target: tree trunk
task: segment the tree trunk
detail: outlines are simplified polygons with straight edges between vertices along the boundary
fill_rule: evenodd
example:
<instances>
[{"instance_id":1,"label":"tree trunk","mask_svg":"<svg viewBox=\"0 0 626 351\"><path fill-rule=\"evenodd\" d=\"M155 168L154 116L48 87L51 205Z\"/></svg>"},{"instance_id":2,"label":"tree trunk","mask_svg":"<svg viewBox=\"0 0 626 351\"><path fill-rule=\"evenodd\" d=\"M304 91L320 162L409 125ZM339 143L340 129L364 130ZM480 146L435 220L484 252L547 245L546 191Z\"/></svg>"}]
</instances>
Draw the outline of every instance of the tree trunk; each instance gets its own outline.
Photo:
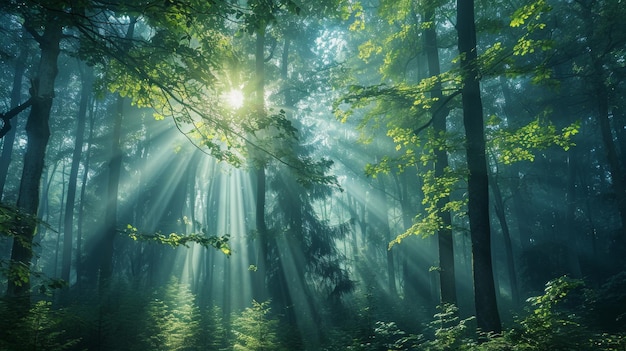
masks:
<instances>
[{"instance_id":1,"label":"tree trunk","mask_svg":"<svg viewBox=\"0 0 626 351\"><path fill-rule=\"evenodd\" d=\"M443 207L450 201L448 196L438 201L437 206L442 222L442 226L438 231L438 244L440 267L439 271L440 279L440 303L457 304L454 265L454 249L451 225L451 215L449 211L444 211ZM436 28L434 24L434 7L428 5L425 12L425 19L433 24L426 29L424 33L424 42L428 65L428 70L431 77L440 75L440 64L439 59ZM447 129L446 124L449 109L442 104L443 96L441 84L437 82L431 92L431 97L438 100L434 104L432 117L435 138L445 138ZM445 169L448 168L448 159L447 150L440 148L435 149L435 178L437 179L444 176Z\"/></svg>"},{"instance_id":2,"label":"tree trunk","mask_svg":"<svg viewBox=\"0 0 626 351\"><path fill-rule=\"evenodd\" d=\"M50 134L49 125L50 114L54 96L54 85L58 71L57 62L60 51L60 43L62 35L62 27L57 19L50 18L45 25L45 29L43 33L38 39L41 51L41 57L31 91L33 101L26 127L28 142L24 162L17 203L19 209L32 217L36 216L39 203L41 177L44 166L45 152ZM32 248L33 239L35 234L36 222L29 220L22 220L16 231L17 238L13 242L10 268L13 273L18 269L27 269L26 273L30 274L30 265L33 253ZM13 297L27 297L30 291L30 279L26 275L21 282L14 279L8 279L7 295ZM29 307L29 301L25 298L25 308Z\"/></svg>"},{"instance_id":3,"label":"tree trunk","mask_svg":"<svg viewBox=\"0 0 626 351\"><path fill-rule=\"evenodd\" d=\"M81 70L82 89L77 118L77 123L74 148L72 158L72 163L68 183L67 195L65 206L63 251L61 279L65 280L69 285L70 282L71 260L72 256L73 234L74 212L78 173L81 157L83 145L87 111L88 104L92 88L92 69L84 67Z\"/></svg>"},{"instance_id":4,"label":"tree trunk","mask_svg":"<svg viewBox=\"0 0 626 351\"><path fill-rule=\"evenodd\" d=\"M492 179L491 186L495 203L494 207L496 214L501 226L505 251L507 270L509 281L509 285L511 292L511 300L514 307L515 307L520 303L516 269L515 266L515 259L513 254L512 243L509 227L506 219L505 206L501 191L497 179Z\"/></svg>"},{"instance_id":5,"label":"tree trunk","mask_svg":"<svg viewBox=\"0 0 626 351\"><path fill-rule=\"evenodd\" d=\"M259 242L258 247L257 260L257 270L255 273L255 286L253 291L254 297L257 301L263 301L267 299L267 288L266 284L267 276L267 257L268 237L265 215L266 177L264 156L257 153L255 177L256 183L256 212L255 219ZM255 94L254 107L259 119L263 119L265 114L264 93L265 72L264 61L265 35L265 27L257 29L256 36L255 67Z\"/></svg>"},{"instance_id":6,"label":"tree trunk","mask_svg":"<svg viewBox=\"0 0 626 351\"><path fill-rule=\"evenodd\" d=\"M90 122L89 129L89 133L86 150L86 155L84 163L84 172L82 175L82 181L80 193L80 203L78 215L76 246L76 266L77 286L79 290L82 289L82 282L84 278L83 267L83 255L82 257L83 240L84 216L86 197L86 189L89 172L89 168L91 159L91 146L93 142L94 124L94 116L96 107L92 100L89 112L89 118Z\"/></svg>"},{"instance_id":7,"label":"tree trunk","mask_svg":"<svg viewBox=\"0 0 626 351\"><path fill-rule=\"evenodd\" d=\"M614 139L609 116L611 101L610 92L616 88L609 83L608 77L615 75L615 72L607 71L606 58L612 55L614 51L604 51L608 49L601 43L596 43L594 39L600 39L609 34L603 30L600 32L596 32L597 27L603 28L597 24L600 19L594 12L590 4L586 5L581 4L584 22L587 36L593 40L590 43L591 46L588 52L590 56L592 73L591 80L591 86L595 95L597 107L597 118L600 128L602 140L608 163L611 181L611 185L614 189L617 207L621 220L622 242L626 243L626 181L624 177L622 165L620 162L620 156Z\"/></svg>"},{"instance_id":8,"label":"tree trunk","mask_svg":"<svg viewBox=\"0 0 626 351\"><path fill-rule=\"evenodd\" d=\"M458 46L461 57L463 119L466 137L466 148L468 171L468 213L472 246L475 301L477 324L478 328L484 332L501 332L501 324L496 299L491 252L491 234L489 212L489 201L487 163L483 125L483 114L477 65L476 36L474 17L474 0L457 0L457 16Z\"/></svg>"},{"instance_id":9,"label":"tree trunk","mask_svg":"<svg viewBox=\"0 0 626 351\"><path fill-rule=\"evenodd\" d=\"M568 270L573 278L579 279L583 277L579 255L580 251L578 245L579 240L581 234L579 228L580 222L577 221L576 217L577 205L579 201L577 192L579 188L577 183L578 175L578 169L579 151L577 147L573 147L568 150L568 163L567 161L568 174L566 194L566 200L567 208L565 221L568 234L563 238L565 247L567 248Z\"/></svg>"},{"instance_id":10,"label":"tree trunk","mask_svg":"<svg viewBox=\"0 0 626 351\"><path fill-rule=\"evenodd\" d=\"M112 276L112 272L114 248L114 243L117 232L118 192L119 186L120 174L122 167L122 155L121 144L122 124L126 100L122 97L118 96L116 102L115 108L113 129L111 137L112 141L108 166L108 173L106 201L106 206L104 218L104 223L105 227L100 248L100 269L99 286L101 292L106 290ZM125 38L130 40L134 35L134 29L137 19L133 16L130 20L129 26Z\"/></svg>"},{"instance_id":11,"label":"tree trunk","mask_svg":"<svg viewBox=\"0 0 626 351\"><path fill-rule=\"evenodd\" d=\"M61 232L63 232L64 209L60 205L59 214L57 225L58 231L56 231L56 246L54 252L54 262L52 272L48 274L54 277L59 277L59 256L60 252ZM63 164L60 171L61 175L61 187L59 203L61 205L66 201L66 171L67 163L63 160L58 161ZM54 178L54 174L52 174L50 179Z\"/></svg>"},{"instance_id":12,"label":"tree trunk","mask_svg":"<svg viewBox=\"0 0 626 351\"><path fill-rule=\"evenodd\" d=\"M607 157L609 167L609 171L611 175L611 183L615 192L616 201L622 224L622 240L626 242L626 186L624 183L623 173L621 169L620 160L614 140L609 118L609 100L607 88L603 81L601 71L602 67L598 60L594 60L595 69L598 76L595 88L597 103L598 114L597 116L601 130L602 140Z\"/></svg>"},{"instance_id":13,"label":"tree trunk","mask_svg":"<svg viewBox=\"0 0 626 351\"><path fill-rule=\"evenodd\" d=\"M114 243L118 228L117 224L118 194L120 175L122 166L121 135L125 99L118 95L115 106L113 130L111 135L110 158L108 162L108 173L104 220L105 227L100 246L100 272L99 283L101 289L106 289L110 281L112 274Z\"/></svg>"},{"instance_id":14,"label":"tree trunk","mask_svg":"<svg viewBox=\"0 0 626 351\"><path fill-rule=\"evenodd\" d=\"M13 150L13 146L16 134L17 126L17 121L14 125L3 138L2 151L0 155L0 200L4 200L4 191ZM26 66L26 61L28 57L28 50L26 45L22 45L20 49L20 53L16 60L14 72L11 96L11 108L16 108L19 104L21 99L21 95L23 78Z\"/></svg>"},{"instance_id":15,"label":"tree trunk","mask_svg":"<svg viewBox=\"0 0 626 351\"><path fill-rule=\"evenodd\" d=\"M402 269L400 277L404 301L403 307L407 315L415 316L414 321L423 318L431 318L435 311L433 307L439 299L439 290L433 275L429 270L433 265L431 258L419 252L421 250L428 252L434 248L432 238L421 239L409 240L403 241L397 252ZM402 212L402 224L405 229L412 227L412 216L420 210L420 203L418 199L421 195L422 181L412 169L408 169L396 175L394 174ZM413 326L418 327L417 323Z\"/></svg>"},{"instance_id":16,"label":"tree trunk","mask_svg":"<svg viewBox=\"0 0 626 351\"><path fill-rule=\"evenodd\" d=\"M379 192L378 196L380 199L381 213L382 217L380 223L385 241L384 243L387 244L392 241L388 213L388 208L387 197L385 189L385 185L381 175L378 178ZM397 297L395 263L393 252L394 251L386 248L386 255L388 286L390 296L394 298Z\"/></svg>"}]
</instances>

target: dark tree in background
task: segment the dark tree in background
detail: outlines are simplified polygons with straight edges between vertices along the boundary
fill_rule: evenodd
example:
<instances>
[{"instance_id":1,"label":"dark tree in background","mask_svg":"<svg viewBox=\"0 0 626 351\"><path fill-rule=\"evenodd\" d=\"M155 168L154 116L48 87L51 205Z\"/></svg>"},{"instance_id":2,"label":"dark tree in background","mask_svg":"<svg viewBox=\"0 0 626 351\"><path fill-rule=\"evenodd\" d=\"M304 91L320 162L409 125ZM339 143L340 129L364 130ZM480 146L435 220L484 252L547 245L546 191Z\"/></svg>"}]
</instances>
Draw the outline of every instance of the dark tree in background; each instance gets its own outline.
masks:
<instances>
[{"instance_id":1,"label":"dark tree in background","mask_svg":"<svg viewBox=\"0 0 626 351\"><path fill-rule=\"evenodd\" d=\"M138 2L28 0L0 4L0 143L0 277L0 350L475 350L622 350L626 344L625 199L624 189L626 32L622 24L626 9L621 1L444 1L251 0L243 1L149 0Z\"/></svg>"}]
</instances>

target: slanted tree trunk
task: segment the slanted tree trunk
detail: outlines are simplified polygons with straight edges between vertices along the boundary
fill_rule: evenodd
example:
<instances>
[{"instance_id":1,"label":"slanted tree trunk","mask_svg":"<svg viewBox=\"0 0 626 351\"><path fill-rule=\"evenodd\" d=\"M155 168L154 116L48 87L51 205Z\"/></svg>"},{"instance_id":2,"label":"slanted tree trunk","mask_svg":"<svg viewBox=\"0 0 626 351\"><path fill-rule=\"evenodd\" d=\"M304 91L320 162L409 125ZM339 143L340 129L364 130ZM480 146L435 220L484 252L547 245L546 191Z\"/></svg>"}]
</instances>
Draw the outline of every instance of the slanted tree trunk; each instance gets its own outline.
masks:
<instances>
[{"instance_id":1,"label":"slanted tree trunk","mask_svg":"<svg viewBox=\"0 0 626 351\"><path fill-rule=\"evenodd\" d=\"M476 315L478 328L485 332L501 332L501 323L497 306L491 252L491 233L489 213L488 171L487 166L482 103L481 99L477 64L476 37L473 0L457 0L457 15L458 47L461 57L463 119L466 137L466 150L468 170L468 212L472 245L474 286Z\"/></svg>"},{"instance_id":2,"label":"slanted tree trunk","mask_svg":"<svg viewBox=\"0 0 626 351\"><path fill-rule=\"evenodd\" d=\"M54 96L54 85L58 71L57 62L60 51L60 43L62 35L62 26L58 19L50 17L45 24L44 34L37 34L33 29L33 34L38 42L41 50L40 60L31 91L32 104L26 127L28 142L24 162L17 203L19 209L32 217L36 216L39 203L41 177L44 166L45 153L50 135L49 124L50 114ZM31 286L29 275L30 271L30 265L33 254L32 247L36 227L36 223L30 220L22 220L16 229L17 237L13 242L10 268L13 273L19 270L25 273L19 280L9 278L7 288L7 295L11 297L26 297L24 306L27 310L30 304L28 297Z\"/></svg>"}]
</instances>

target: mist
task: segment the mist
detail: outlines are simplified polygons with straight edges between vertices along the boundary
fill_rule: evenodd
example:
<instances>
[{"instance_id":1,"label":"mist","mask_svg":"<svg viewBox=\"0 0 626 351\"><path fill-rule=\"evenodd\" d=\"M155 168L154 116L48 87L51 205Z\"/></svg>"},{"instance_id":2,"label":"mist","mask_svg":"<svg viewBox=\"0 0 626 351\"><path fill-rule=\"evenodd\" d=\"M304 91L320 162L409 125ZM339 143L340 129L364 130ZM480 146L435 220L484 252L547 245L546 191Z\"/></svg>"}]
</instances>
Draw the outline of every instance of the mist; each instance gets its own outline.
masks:
<instances>
[{"instance_id":1,"label":"mist","mask_svg":"<svg viewBox=\"0 0 626 351\"><path fill-rule=\"evenodd\" d=\"M103 2L96 0L62 2L40 0L0 4L0 350L616 350L626 348L626 100L626 30L622 23L626 10L621 1L569 1L524 0L520 2L296 0Z\"/></svg>"}]
</instances>

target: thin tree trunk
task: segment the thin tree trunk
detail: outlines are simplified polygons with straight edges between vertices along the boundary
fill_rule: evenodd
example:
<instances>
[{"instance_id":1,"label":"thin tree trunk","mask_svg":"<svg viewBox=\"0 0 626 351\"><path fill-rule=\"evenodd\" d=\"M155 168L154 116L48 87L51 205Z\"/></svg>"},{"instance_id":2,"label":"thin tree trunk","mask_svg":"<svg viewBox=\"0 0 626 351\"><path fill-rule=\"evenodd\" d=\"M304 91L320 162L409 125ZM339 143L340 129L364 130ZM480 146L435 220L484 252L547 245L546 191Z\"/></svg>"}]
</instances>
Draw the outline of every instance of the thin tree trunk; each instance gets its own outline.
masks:
<instances>
[{"instance_id":1,"label":"thin tree trunk","mask_svg":"<svg viewBox=\"0 0 626 351\"><path fill-rule=\"evenodd\" d=\"M59 271L58 267L59 259L61 237L61 233L63 230L63 225L64 211L62 205L66 200L66 164L65 160L61 160L62 165L61 172L61 189L59 202L60 206L59 213L56 235L57 233L56 241L56 245L54 255L54 261L53 268L51 276L58 277ZM50 177L53 178L54 174Z\"/></svg>"},{"instance_id":2,"label":"thin tree trunk","mask_svg":"<svg viewBox=\"0 0 626 351\"><path fill-rule=\"evenodd\" d=\"M597 103L598 114L597 116L599 123L603 142L609 167L609 171L611 175L611 183L615 192L616 201L622 224L622 240L626 242L626 186L624 183L623 173L621 169L620 160L614 140L609 118L609 103L608 92L606 87L602 80L598 77L598 81L596 85ZM601 67L600 63L596 61L596 73L602 77L600 74Z\"/></svg>"},{"instance_id":3,"label":"thin tree trunk","mask_svg":"<svg viewBox=\"0 0 626 351\"><path fill-rule=\"evenodd\" d=\"M566 251L567 263L567 270L573 278L582 278L582 272L580 263L578 243L581 237L579 228L580 222L576 216L578 197L578 169L580 146L570 148L567 152L567 159L565 160L567 172L566 182L562 183L563 187L564 199L566 206L564 225L562 232L568 235L558 235L558 241L562 244ZM571 86L563 83L563 87L560 89L561 97L558 103L558 108L564 116L576 116L576 112L572 107L575 101L571 97L575 95ZM568 66L564 65L556 65L555 70L556 76L565 78L568 74Z\"/></svg>"},{"instance_id":4,"label":"thin tree trunk","mask_svg":"<svg viewBox=\"0 0 626 351\"><path fill-rule=\"evenodd\" d=\"M416 253L417 246L428 245L427 238L418 243L414 241L404 241L400 247L402 271L403 291L405 305L404 307L409 314L416 315L422 312L419 305L426 306L431 306L433 303L433 297L431 292L429 268L433 265L426 258ZM396 177L396 181L398 184L398 192L400 194L400 203L402 211L402 222L405 229L412 227L412 216L416 211L415 205L412 204L410 190L414 190L418 191L422 188L421 183L416 174L407 170ZM424 317L430 318L433 311L427 311Z\"/></svg>"},{"instance_id":5,"label":"thin tree trunk","mask_svg":"<svg viewBox=\"0 0 626 351\"><path fill-rule=\"evenodd\" d=\"M608 56L609 52L605 52L605 48L601 48L595 43L590 43L592 46L589 52L592 67L592 87L594 90L597 107L597 119L599 123L603 145L604 146L609 168L609 172L611 176L611 184L614 190L622 227L622 241L626 243L626 185L619 154L614 139L609 116L610 114L610 91L613 87L609 86L607 77L612 73L606 71L605 63L603 62L604 56ZM583 18L587 32L589 38L597 38L607 33L596 33L595 31L598 27L596 21L598 20L592 10L591 6L581 4L583 11Z\"/></svg>"},{"instance_id":6,"label":"thin tree trunk","mask_svg":"<svg viewBox=\"0 0 626 351\"><path fill-rule=\"evenodd\" d=\"M63 253L61 279L65 280L69 284L70 280L73 238L74 216L74 212L78 173L81 157L83 145L88 103L92 88L92 72L90 68L84 67L80 70L82 85L82 89L77 119L77 123L74 148L72 158L72 162L68 182L67 196L65 204L64 229Z\"/></svg>"},{"instance_id":7,"label":"thin tree trunk","mask_svg":"<svg viewBox=\"0 0 626 351\"><path fill-rule=\"evenodd\" d=\"M100 274L99 283L101 289L106 289L112 275L112 271L114 247L114 242L117 232L118 191L122 161L122 153L120 145L121 133L124 108L124 98L117 96L113 129L111 137L111 155L108 164L108 174L104 221L105 228L100 247Z\"/></svg>"},{"instance_id":8,"label":"thin tree trunk","mask_svg":"<svg viewBox=\"0 0 626 351\"><path fill-rule=\"evenodd\" d=\"M356 225L358 221L358 215L356 209L356 198L352 196L346 191L346 198L348 210L350 215L351 231L350 249L352 258L356 264L358 257L357 228Z\"/></svg>"},{"instance_id":9,"label":"thin tree trunk","mask_svg":"<svg viewBox=\"0 0 626 351\"><path fill-rule=\"evenodd\" d=\"M126 100L122 97L118 96L116 101L113 130L112 135L111 153L108 166L108 175L105 216L104 214L105 229L101 243L101 247L99 287L101 291L106 290L112 276L112 272L114 248L114 243L117 232L118 193L120 176L122 165L122 155L121 144L122 124ZM134 35L134 29L137 19L132 16L125 38L130 40Z\"/></svg>"},{"instance_id":10,"label":"thin tree trunk","mask_svg":"<svg viewBox=\"0 0 626 351\"><path fill-rule=\"evenodd\" d=\"M523 173L519 163L516 163L506 168L509 170L510 178L509 186L510 190L513 195L512 200L513 213L516 218L518 236L520 248L520 252L524 252L526 248L530 245L532 230L529 224L531 221L528 213L527 206L524 205L527 199L524 198L525 192L521 190L523 180L520 177ZM500 76L500 85L504 99L504 111L507 118L512 118L516 113L513 103L515 100L512 96L510 89L505 78Z\"/></svg>"},{"instance_id":11,"label":"thin tree trunk","mask_svg":"<svg viewBox=\"0 0 626 351\"><path fill-rule=\"evenodd\" d=\"M496 214L501 226L505 251L507 270L511 293L511 299L514 307L520 303L517 278L514 255L513 256L512 242L509 227L506 219L505 206L501 191L498 183L496 179L492 179L491 186L495 203L494 207Z\"/></svg>"},{"instance_id":12,"label":"thin tree trunk","mask_svg":"<svg viewBox=\"0 0 626 351\"><path fill-rule=\"evenodd\" d=\"M474 13L474 0L457 0L457 16L458 46L461 57L463 119L466 137L466 148L468 171L468 213L472 243L475 302L477 324L478 328L484 332L501 332L501 323L497 306L491 252L491 233L489 213L489 207L488 178L482 105L478 75Z\"/></svg>"},{"instance_id":13,"label":"thin tree trunk","mask_svg":"<svg viewBox=\"0 0 626 351\"><path fill-rule=\"evenodd\" d=\"M54 176L59 165L61 161L56 161L50 170L47 166L44 170L42 176L42 187L45 183L44 189L41 194L38 208L37 212L38 216L37 217L43 222L38 224L37 231L36 245L37 247L46 236L48 232L48 226L43 223L50 223L50 209L49 202L50 190Z\"/></svg>"},{"instance_id":14,"label":"thin tree trunk","mask_svg":"<svg viewBox=\"0 0 626 351\"><path fill-rule=\"evenodd\" d=\"M267 227L265 217L266 197L266 185L265 162L263 156L257 154L255 177L256 183L256 206L255 219L259 242L257 249L257 270L255 273L255 286L253 292L254 298L258 301L263 301L267 299L267 286L266 288L268 262L267 258L268 238ZM255 67L255 90L254 109L258 115L257 118L262 119L265 113L264 93L265 75L264 59L265 37L265 27L257 29L256 36Z\"/></svg>"},{"instance_id":15,"label":"thin tree trunk","mask_svg":"<svg viewBox=\"0 0 626 351\"><path fill-rule=\"evenodd\" d=\"M452 227L451 212L442 209L450 200L448 195L438 201L437 206L442 221L442 225L438 232L438 244L440 267L439 271L440 279L440 303L457 304L454 264L454 249L451 225ZM431 97L438 100L433 107L434 112L432 116L435 138L445 138L447 129L446 124L449 109L442 105L443 101L443 96L441 83L437 82L431 91ZM440 66L436 28L433 24L424 31L424 41L428 65L429 76L434 77L440 75ZM435 151L435 178L438 179L444 176L445 171L448 166L448 159L447 150L438 147ZM434 23L434 7L427 5L425 13L425 19L430 22Z\"/></svg>"},{"instance_id":16,"label":"thin tree trunk","mask_svg":"<svg viewBox=\"0 0 626 351\"><path fill-rule=\"evenodd\" d=\"M82 289L83 271L83 260L82 256L83 240L84 217L86 197L86 192L91 156L91 146L93 142L94 122L95 107L92 99L89 114L89 121L90 119L89 133L86 150L86 155L83 168L84 168L81 185L80 196L80 203L78 215L76 247L76 272L78 289Z\"/></svg>"},{"instance_id":17,"label":"thin tree trunk","mask_svg":"<svg viewBox=\"0 0 626 351\"><path fill-rule=\"evenodd\" d=\"M385 190L385 185L382 177L378 177L379 193L382 218L380 223L384 239L385 237L385 244L392 242L391 233L389 225L387 196ZM392 297L396 297L397 295L396 283L395 262L393 252L394 250L386 249L386 261L388 281L387 283L389 292Z\"/></svg>"},{"instance_id":18,"label":"thin tree trunk","mask_svg":"<svg viewBox=\"0 0 626 351\"><path fill-rule=\"evenodd\" d=\"M567 209L565 222L569 235L561 240L565 240L564 244L567 249L568 269L573 278L582 278L582 271L579 256L579 249L578 245L580 234L578 228L578 222L576 218L577 204L578 200L577 191L578 168L577 164L579 157L578 148L574 147L568 150L568 163L567 161L568 174L566 196Z\"/></svg>"}]
</instances>

